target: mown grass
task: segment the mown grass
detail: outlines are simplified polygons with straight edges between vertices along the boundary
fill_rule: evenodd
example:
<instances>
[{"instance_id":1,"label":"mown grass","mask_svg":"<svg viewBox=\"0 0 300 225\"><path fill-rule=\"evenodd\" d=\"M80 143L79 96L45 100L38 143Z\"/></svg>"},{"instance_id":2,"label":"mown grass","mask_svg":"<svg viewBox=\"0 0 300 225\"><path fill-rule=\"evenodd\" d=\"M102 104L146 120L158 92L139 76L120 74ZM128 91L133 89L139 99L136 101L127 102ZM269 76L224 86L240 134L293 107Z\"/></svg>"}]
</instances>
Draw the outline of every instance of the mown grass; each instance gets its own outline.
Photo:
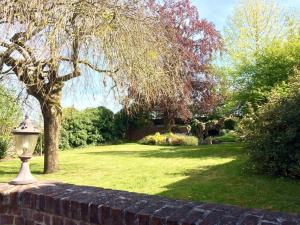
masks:
<instances>
[{"instance_id":1,"label":"mown grass","mask_svg":"<svg viewBox=\"0 0 300 225\"><path fill-rule=\"evenodd\" d=\"M90 147L60 152L60 171L56 174L42 175L43 157L34 157L31 161L31 170L39 180L53 180L76 184L93 186L166 196L171 198L223 203L249 207L300 213L300 181L256 175L244 169L247 157L241 145L233 143L207 146L191 147L152 146L133 144L128 144ZM17 159L0 162L0 182L6 182L14 178L17 174L21 162Z\"/></svg>"}]
</instances>

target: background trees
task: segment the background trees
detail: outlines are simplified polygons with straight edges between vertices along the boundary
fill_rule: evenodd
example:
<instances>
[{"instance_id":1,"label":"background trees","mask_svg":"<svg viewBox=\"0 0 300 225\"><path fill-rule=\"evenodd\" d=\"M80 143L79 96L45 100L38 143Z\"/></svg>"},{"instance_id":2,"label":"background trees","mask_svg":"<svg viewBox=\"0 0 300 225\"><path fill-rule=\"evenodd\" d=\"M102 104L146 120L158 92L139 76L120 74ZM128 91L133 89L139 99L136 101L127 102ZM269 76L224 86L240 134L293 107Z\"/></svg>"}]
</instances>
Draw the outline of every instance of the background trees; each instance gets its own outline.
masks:
<instances>
[{"instance_id":1,"label":"background trees","mask_svg":"<svg viewBox=\"0 0 300 225\"><path fill-rule=\"evenodd\" d=\"M261 51L275 40L283 40L294 33L297 23L291 12L274 0L241 0L237 5L232 15L228 19L227 23L224 30L224 37L229 56L232 64L236 65L253 62L255 54Z\"/></svg>"},{"instance_id":2,"label":"background trees","mask_svg":"<svg viewBox=\"0 0 300 225\"><path fill-rule=\"evenodd\" d=\"M6 156L6 152L10 144L10 139L11 131L16 125L17 127L19 120L20 122L21 111L20 106L18 102L15 98L15 94L11 91L8 91L4 86L0 85L0 159L4 158Z\"/></svg>"},{"instance_id":3,"label":"background trees","mask_svg":"<svg viewBox=\"0 0 300 225\"><path fill-rule=\"evenodd\" d=\"M228 50L228 71L227 75L231 80L230 88L231 92L231 99L227 102L237 114L243 117L240 128L244 136L252 167L258 171L275 175L294 177L299 177L299 160L298 141L299 137L298 116L299 74L298 70L300 65L299 30L299 14L287 10L275 1L257 0L253 1L241 0L234 13L229 19L225 32L225 40Z\"/></svg>"},{"instance_id":4,"label":"background trees","mask_svg":"<svg viewBox=\"0 0 300 225\"><path fill-rule=\"evenodd\" d=\"M17 1L7 0L2 3L0 11L0 21L2 33L0 39L0 68L1 76L8 76L13 73L24 85L28 94L33 96L39 101L44 120L45 152L44 173L50 173L58 170L58 156L57 152L60 134L62 111L60 103L62 92L65 82L77 77L84 75L99 73L105 74L114 83L113 87L121 92L129 90L137 95L143 94L143 104L150 104L163 97L173 95L173 90L180 90L183 85L179 73L169 73L165 62L171 61L173 65L178 65L182 62L178 59L177 48L170 48L159 23L146 12L143 2L129 1L83 1L71 0L55 1L23 0ZM164 63L159 59L163 55ZM158 91L160 95L156 95Z\"/></svg>"},{"instance_id":5,"label":"background trees","mask_svg":"<svg viewBox=\"0 0 300 225\"><path fill-rule=\"evenodd\" d=\"M227 72L225 76L230 80L229 87L231 94L230 98L226 105L229 106L239 114L246 114L250 105L256 109L258 105L262 104L265 100L266 91L273 87L276 82L281 81L284 76L286 80L289 72L285 70L291 70L293 66L293 59L289 59L290 56L295 59L294 64L295 65L297 56L293 50L288 50L284 54L282 49L290 47L294 49L297 48L293 37L297 36L299 29L299 15L285 8L275 1L257 0L252 1L248 0L241 0L235 9L233 15L229 17L227 24L224 30L224 37L227 51L225 63L222 66L222 70ZM281 61L276 64L273 63L277 60ZM273 67L277 64L277 69ZM291 44L284 44L287 42Z\"/></svg>"}]
</instances>

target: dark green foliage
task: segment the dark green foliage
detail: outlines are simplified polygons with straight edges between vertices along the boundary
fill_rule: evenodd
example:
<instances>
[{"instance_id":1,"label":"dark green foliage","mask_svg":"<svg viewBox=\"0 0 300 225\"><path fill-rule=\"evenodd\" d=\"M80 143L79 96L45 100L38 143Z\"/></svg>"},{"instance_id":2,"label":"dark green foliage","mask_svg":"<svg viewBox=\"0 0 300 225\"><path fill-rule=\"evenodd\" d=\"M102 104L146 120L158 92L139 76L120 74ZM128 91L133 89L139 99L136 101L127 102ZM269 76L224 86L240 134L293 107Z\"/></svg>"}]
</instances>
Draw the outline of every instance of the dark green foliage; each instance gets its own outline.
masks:
<instances>
[{"instance_id":1,"label":"dark green foliage","mask_svg":"<svg viewBox=\"0 0 300 225\"><path fill-rule=\"evenodd\" d=\"M226 120L225 118L224 125L224 129L233 130L235 129L237 123L236 120L235 120L231 118L227 118Z\"/></svg>"},{"instance_id":2,"label":"dark green foliage","mask_svg":"<svg viewBox=\"0 0 300 225\"><path fill-rule=\"evenodd\" d=\"M63 119L61 133L60 148L63 149L86 146L87 145L95 145L116 140L119 134L116 134L114 126L114 116L113 112L103 107L92 109L87 109L83 111L79 111L75 109L65 109L63 115Z\"/></svg>"},{"instance_id":3,"label":"dark green foliage","mask_svg":"<svg viewBox=\"0 0 300 225\"><path fill-rule=\"evenodd\" d=\"M0 136L0 159L6 158L5 157L10 144L10 138L5 136Z\"/></svg>"},{"instance_id":4,"label":"dark green foliage","mask_svg":"<svg viewBox=\"0 0 300 225\"><path fill-rule=\"evenodd\" d=\"M130 115L126 116L128 117L128 123L130 127L134 129L147 127L153 123L152 120L153 118L150 112L148 111L142 110L138 110L140 111L133 111Z\"/></svg>"},{"instance_id":5,"label":"dark green foliage","mask_svg":"<svg viewBox=\"0 0 300 225\"><path fill-rule=\"evenodd\" d=\"M128 120L129 120L128 116L124 110L122 110L118 112L114 115L114 122L113 133L115 137L119 138L124 139L128 130Z\"/></svg>"},{"instance_id":6,"label":"dark green foliage","mask_svg":"<svg viewBox=\"0 0 300 225\"><path fill-rule=\"evenodd\" d=\"M295 76L291 77L288 83L284 83L273 90L268 98L268 103L259 108L256 114L253 113L242 121L242 127L245 134L245 140L252 164L258 171L264 172L276 175L287 176L295 178L300 178L300 103L300 75L298 71Z\"/></svg>"}]
</instances>

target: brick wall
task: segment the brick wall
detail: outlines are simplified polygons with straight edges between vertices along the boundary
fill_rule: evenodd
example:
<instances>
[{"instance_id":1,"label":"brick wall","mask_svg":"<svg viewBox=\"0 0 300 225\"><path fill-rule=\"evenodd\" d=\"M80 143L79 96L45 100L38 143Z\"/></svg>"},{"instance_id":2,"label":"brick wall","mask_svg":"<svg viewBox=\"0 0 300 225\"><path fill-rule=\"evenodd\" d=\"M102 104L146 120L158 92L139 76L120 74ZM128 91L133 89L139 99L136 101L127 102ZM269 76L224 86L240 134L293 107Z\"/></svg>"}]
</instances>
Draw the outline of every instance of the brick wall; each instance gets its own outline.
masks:
<instances>
[{"instance_id":1,"label":"brick wall","mask_svg":"<svg viewBox=\"0 0 300 225\"><path fill-rule=\"evenodd\" d=\"M94 224L109 225L214 225L229 225L233 224L244 225L300 225L300 215L288 214L241 208L232 206L203 203L198 203L168 199L156 196L152 196L121 191L110 190L91 187L77 186L59 183L39 183L34 185L18 186L14 186L6 184L0 184L0 225L90 225Z\"/></svg>"}]
</instances>

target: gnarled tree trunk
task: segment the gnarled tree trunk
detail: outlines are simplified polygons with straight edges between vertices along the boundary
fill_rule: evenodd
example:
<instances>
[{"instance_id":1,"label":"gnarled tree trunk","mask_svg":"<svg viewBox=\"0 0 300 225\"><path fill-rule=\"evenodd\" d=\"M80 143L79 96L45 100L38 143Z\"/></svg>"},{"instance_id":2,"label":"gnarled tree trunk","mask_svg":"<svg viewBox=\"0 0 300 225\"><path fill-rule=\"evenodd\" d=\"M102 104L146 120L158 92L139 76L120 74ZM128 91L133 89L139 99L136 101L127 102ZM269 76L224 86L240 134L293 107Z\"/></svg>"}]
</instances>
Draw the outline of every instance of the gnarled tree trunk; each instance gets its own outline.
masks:
<instances>
[{"instance_id":1,"label":"gnarled tree trunk","mask_svg":"<svg viewBox=\"0 0 300 225\"><path fill-rule=\"evenodd\" d=\"M59 145L60 131L61 120L62 116L61 111L57 110L54 106L48 105L47 106L47 103L42 106L42 112L44 120L44 144L45 148L44 167L44 173L52 173L58 171L59 167L58 152L59 147L57 146Z\"/></svg>"},{"instance_id":2,"label":"gnarled tree trunk","mask_svg":"<svg viewBox=\"0 0 300 225\"><path fill-rule=\"evenodd\" d=\"M56 84L58 85L53 85L47 93L39 92L32 93L33 96L37 98L40 103L43 117L44 121L44 150L45 154L44 159L44 173L53 173L59 171L59 163L58 154L59 146L60 132L62 116L62 111L60 103L61 98L61 94L63 86L62 84Z\"/></svg>"}]
</instances>

